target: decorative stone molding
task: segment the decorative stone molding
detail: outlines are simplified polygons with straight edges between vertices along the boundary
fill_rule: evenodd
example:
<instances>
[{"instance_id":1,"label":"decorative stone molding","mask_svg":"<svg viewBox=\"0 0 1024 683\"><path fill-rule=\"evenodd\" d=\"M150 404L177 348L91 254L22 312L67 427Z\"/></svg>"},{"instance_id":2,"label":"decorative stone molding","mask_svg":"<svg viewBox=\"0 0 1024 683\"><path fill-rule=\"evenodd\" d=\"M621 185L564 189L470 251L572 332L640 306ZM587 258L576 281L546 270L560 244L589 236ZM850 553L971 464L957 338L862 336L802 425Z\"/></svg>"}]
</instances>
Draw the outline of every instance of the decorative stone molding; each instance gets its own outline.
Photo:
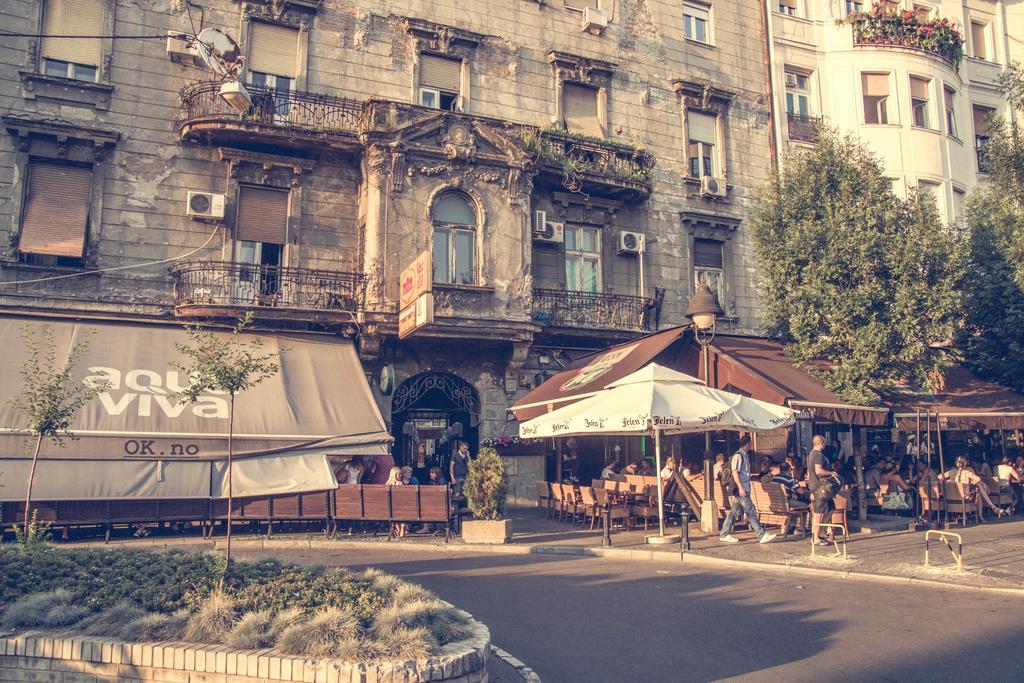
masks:
<instances>
[{"instance_id":1,"label":"decorative stone molding","mask_svg":"<svg viewBox=\"0 0 1024 683\"><path fill-rule=\"evenodd\" d=\"M483 39L483 35L470 31L427 21L422 19L404 17L400 19L403 28L415 41L417 52L427 52L460 59L467 59Z\"/></svg>"},{"instance_id":2,"label":"decorative stone molding","mask_svg":"<svg viewBox=\"0 0 1024 683\"><path fill-rule=\"evenodd\" d=\"M612 225L615 213L624 205L619 201L592 197L575 193L553 192L551 196L553 204L559 208L559 219L588 224L608 226Z\"/></svg>"},{"instance_id":3,"label":"decorative stone molding","mask_svg":"<svg viewBox=\"0 0 1024 683\"><path fill-rule=\"evenodd\" d=\"M120 132L89 127L80 124L50 119L38 119L13 114L3 116L3 122L8 132L19 139L19 148L28 151L27 145L34 137L51 138L57 141L59 147L63 147L65 152L59 156L66 158L67 144L72 141L84 144L91 144L93 148L94 160L100 160L106 155L106 149L114 147L120 137Z\"/></svg>"},{"instance_id":4,"label":"decorative stone molding","mask_svg":"<svg viewBox=\"0 0 1024 683\"><path fill-rule=\"evenodd\" d=\"M102 110L109 109L114 86L110 84L91 82L45 75L31 71L20 71L24 99L37 99L58 101L64 104Z\"/></svg>"},{"instance_id":5,"label":"decorative stone molding","mask_svg":"<svg viewBox=\"0 0 1024 683\"><path fill-rule=\"evenodd\" d=\"M695 79L685 80L681 79L673 81L674 91L681 97L684 108L725 114L732 101L737 97L738 93L729 89L716 86L710 80L702 79Z\"/></svg>"},{"instance_id":6,"label":"decorative stone molding","mask_svg":"<svg viewBox=\"0 0 1024 683\"><path fill-rule=\"evenodd\" d=\"M227 163L229 178L245 183L273 186L285 189L301 186L301 177L315 167L315 161L289 156L282 156L225 148L218 148L219 159Z\"/></svg>"},{"instance_id":7,"label":"decorative stone molding","mask_svg":"<svg viewBox=\"0 0 1024 683\"><path fill-rule=\"evenodd\" d=\"M302 30L308 30L314 16L322 8L322 0L240 0L242 19L255 18L268 20Z\"/></svg>"},{"instance_id":8,"label":"decorative stone molding","mask_svg":"<svg viewBox=\"0 0 1024 683\"><path fill-rule=\"evenodd\" d=\"M600 88L607 88L617 65L613 63L579 56L553 50L548 53L548 60L553 66L557 80L559 84L566 81L588 85Z\"/></svg>"},{"instance_id":9,"label":"decorative stone molding","mask_svg":"<svg viewBox=\"0 0 1024 683\"><path fill-rule=\"evenodd\" d=\"M681 222L688 234L700 239L710 239L725 242L731 239L736 233L741 222L740 218L724 215L690 211L682 211L680 215Z\"/></svg>"},{"instance_id":10,"label":"decorative stone molding","mask_svg":"<svg viewBox=\"0 0 1024 683\"><path fill-rule=\"evenodd\" d=\"M440 655L415 661L375 662L351 662L342 660L286 656L272 650L240 651L217 645L200 645L178 642L139 644L101 638L31 632L12 637L0 638L0 672L4 681L73 680L99 678L103 680L147 680L157 682L200 680L209 683L240 683L248 681L321 681L328 683L401 680L410 683L429 681L449 681L453 683L481 683L488 680L488 664L491 653L489 629L463 612L470 621L471 638L442 648Z\"/></svg>"}]
</instances>

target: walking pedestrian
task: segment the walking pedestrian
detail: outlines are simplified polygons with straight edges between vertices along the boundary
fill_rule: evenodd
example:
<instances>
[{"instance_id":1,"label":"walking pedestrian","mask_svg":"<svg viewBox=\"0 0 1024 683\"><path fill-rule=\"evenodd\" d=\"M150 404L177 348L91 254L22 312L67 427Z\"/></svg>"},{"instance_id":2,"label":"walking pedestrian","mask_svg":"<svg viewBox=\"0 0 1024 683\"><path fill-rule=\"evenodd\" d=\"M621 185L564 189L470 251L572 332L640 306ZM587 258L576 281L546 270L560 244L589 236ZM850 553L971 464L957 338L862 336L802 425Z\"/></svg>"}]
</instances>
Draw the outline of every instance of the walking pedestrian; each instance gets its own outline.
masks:
<instances>
[{"instance_id":1,"label":"walking pedestrian","mask_svg":"<svg viewBox=\"0 0 1024 683\"><path fill-rule=\"evenodd\" d=\"M750 460L748 450L750 438L747 434L739 439L739 448L733 456L728 467L723 466L721 475L726 494L730 497L731 508L724 522L720 535L720 542L737 543L738 539L731 535L734 524L746 512L751 529L757 534L760 543L767 543L773 540L777 535L766 532L759 522L757 510L751 499Z\"/></svg>"}]
</instances>

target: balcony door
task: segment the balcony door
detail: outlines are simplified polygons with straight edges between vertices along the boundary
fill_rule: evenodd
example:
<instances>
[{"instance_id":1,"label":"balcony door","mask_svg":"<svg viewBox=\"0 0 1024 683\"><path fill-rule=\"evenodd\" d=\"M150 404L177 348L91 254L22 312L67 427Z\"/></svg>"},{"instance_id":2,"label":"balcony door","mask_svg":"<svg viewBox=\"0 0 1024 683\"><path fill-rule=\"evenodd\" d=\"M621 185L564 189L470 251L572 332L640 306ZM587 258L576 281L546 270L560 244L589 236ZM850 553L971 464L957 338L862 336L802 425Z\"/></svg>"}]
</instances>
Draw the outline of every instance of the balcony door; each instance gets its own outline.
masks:
<instances>
[{"instance_id":1,"label":"balcony door","mask_svg":"<svg viewBox=\"0 0 1024 683\"><path fill-rule=\"evenodd\" d=\"M564 232L565 254L566 286L568 290L589 293L598 293L602 291L601 262L601 232L599 228L573 225L567 225Z\"/></svg>"},{"instance_id":2,"label":"balcony door","mask_svg":"<svg viewBox=\"0 0 1024 683\"><path fill-rule=\"evenodd\" d=\"M284 123L290 114L290 92L294 89L298 71L298 43L299 33L296 29L254 20L250 27L248 74L249 83L254 86L253 107L257 116L268 119L274 123Z\"/></svg>"},{"instance_id":3,"label":"balcony door","mask_svg":"<svg viewBox=\"0 0 1024 683\"><path fill-rule=\"evenodd\" d=\"M238 210L236 224L234 262L238 264L235 297L240 304L260 303L265 304L281 292L281 276L280 269L284 260L284 248L287 232L289 191L280 189L240 185L238 197Z\"/></svg>"}]
</instances>

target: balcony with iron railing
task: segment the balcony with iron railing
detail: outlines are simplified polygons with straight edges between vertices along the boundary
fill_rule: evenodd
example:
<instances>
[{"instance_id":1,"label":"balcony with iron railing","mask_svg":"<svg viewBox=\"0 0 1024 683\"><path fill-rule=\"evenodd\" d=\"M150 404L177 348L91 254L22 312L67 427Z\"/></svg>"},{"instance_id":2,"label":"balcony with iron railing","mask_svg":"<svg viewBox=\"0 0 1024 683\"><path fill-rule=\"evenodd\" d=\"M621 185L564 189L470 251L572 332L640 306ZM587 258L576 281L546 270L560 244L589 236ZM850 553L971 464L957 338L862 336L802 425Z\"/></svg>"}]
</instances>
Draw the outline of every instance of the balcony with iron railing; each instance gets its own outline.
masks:
<instances>
[{"instance_id":1,"label":"balcony with iron railing","mask_svg":"<svg viewBox=\"0 0 1024 683\"><path fill-rule=\"evenodd\" d=\"M557 187L561 186L571 191L625 201L644 201L652 194L651 173L655 163L655 157L633 143L610 140L559 130L524 129L521 135L524 148L535 156L539 173L538 180Z\"/></svg>"},{"instance_id":2,"label":"balcony with iron railing","mask_svg":"<svg viewBox=\"0 0 1024 683\"><path fill-rule=\"evenodd\" d=\"M821 117L805 116L791 113L787 113L787 136L790 141L813 144L817 142L819 129L822 120Z\"/></svg>"},{"instance_id":3,"label":"balcony with iron railing","mask_svg":"<svg viewBox=\"0 0 1024 683\"><path fill-rule=\"evenodd\" d=\"M238 319L251 312L256 320L304 323L328 326L353 324L363 304L366 280L363 274L287 267L204 261L178 263L169 270L174 280L174 316L184 318L223 318Z\"/></svg>"},{"instance_id":4,"label":"balcony with iron railing","mask_svg":"<svg viewBox=\"0 0 1024 683\"><path fill-rule=\"evenodd\" d=\"M186 85L179 93L184 112L179 122L179 132L183 140L228 145L250 143L296 147L325 144L342 148L358 146L358 134L361 128L362 105L355 100L300 91L281 90L246 84L252 105L242 113L234 109L220 95L221 82L200 82Z\"/></svg>"},{"instance_id":5,"label":"balcony with iron railing","mask_svg":"<svg viewBox=\"0 0 1024 683\"><path fill-rule=\"evenodd\" d=\"M579 330L630 332L639 333L656 330L664 291L658 290L654 299L637 296L535 288L533 292L533 320L546 328L563 328Z\"/></svg>"},{"instance_id":6,"label":"balcony with iron railing","mask_svg":"<svg viewBox=\"0 0 1024 683\"><path fill-rule=\"evenodd\" d=\"M886 9L880 4L870 11L853 12L844 21L852 26L853 46L866 47L901 48L920 52L937 57L957 69L963 57L964 38L951 20L944 18L925 18L914 12Z\"/></svg>"}]
</instances>

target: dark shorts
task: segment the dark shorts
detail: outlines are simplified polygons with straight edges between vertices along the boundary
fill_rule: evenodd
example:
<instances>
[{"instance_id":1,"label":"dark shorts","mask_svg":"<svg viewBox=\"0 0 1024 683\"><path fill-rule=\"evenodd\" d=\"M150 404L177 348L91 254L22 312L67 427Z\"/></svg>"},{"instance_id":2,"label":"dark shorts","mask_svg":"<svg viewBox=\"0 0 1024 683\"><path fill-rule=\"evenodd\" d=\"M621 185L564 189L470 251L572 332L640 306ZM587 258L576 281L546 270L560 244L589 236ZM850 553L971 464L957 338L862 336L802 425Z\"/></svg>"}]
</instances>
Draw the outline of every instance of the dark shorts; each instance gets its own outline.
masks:
<instances>
[{"instance_id":1,"label":"dark shorts","mask_svg":"<svg viewBox=\"0 0 1024 683\"><path fill-rule=\"evenodd\" d=\"M812 497L812 509L815 514L826 514L835 509L834 501L831 499Z\"/></svg>"}]
</instances>

